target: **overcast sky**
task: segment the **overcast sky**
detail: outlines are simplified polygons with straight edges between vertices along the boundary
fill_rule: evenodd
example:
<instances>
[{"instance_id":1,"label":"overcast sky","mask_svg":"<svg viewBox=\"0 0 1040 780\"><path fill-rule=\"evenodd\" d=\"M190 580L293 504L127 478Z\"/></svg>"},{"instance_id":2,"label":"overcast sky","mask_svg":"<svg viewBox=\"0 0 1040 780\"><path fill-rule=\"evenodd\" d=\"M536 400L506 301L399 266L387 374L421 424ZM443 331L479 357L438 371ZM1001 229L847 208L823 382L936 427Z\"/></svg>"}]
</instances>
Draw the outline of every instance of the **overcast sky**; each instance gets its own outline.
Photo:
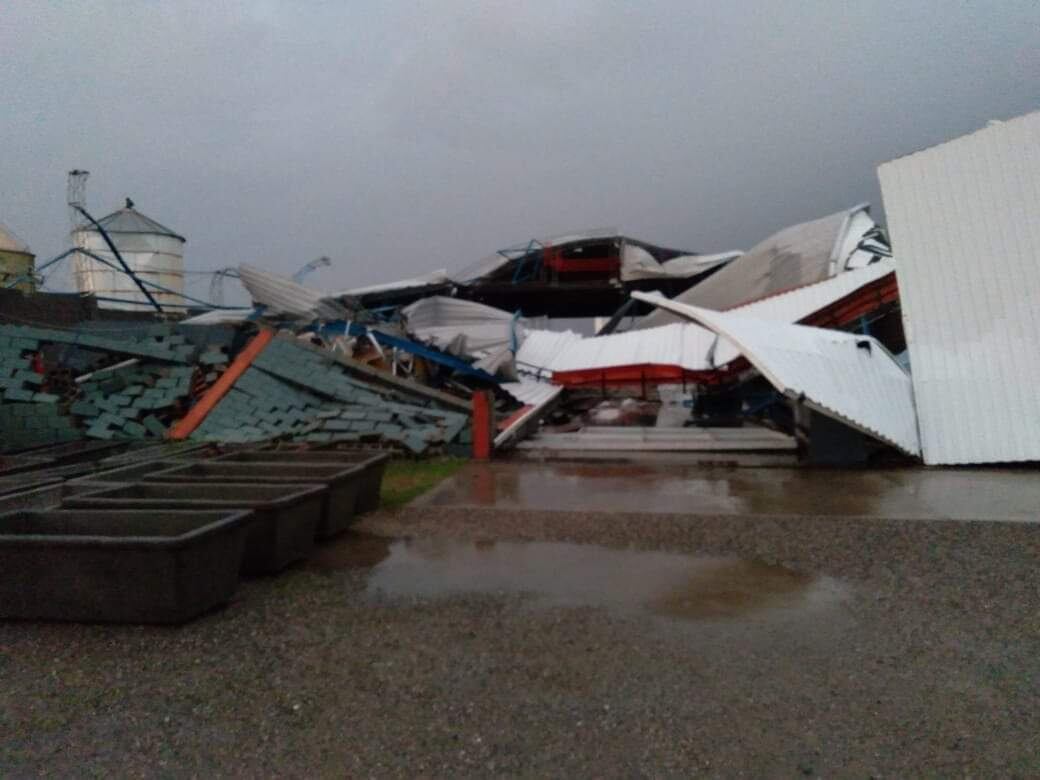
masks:
<instances>
[{"instance_id":1,"label":"overcast sky","mask_svg":"<svg viewBox=\"0 0 1040 780\"><path fill-rule=\"evenodd\" d=\"M64 175L73 167L89 169L88 207L99 218L133 196L141 211L186 236L189 269L215 269L245 261L288 274L310 259L327 253L334 266L313 273L307 283L331 290L462 266L503 246L568 230L610 226L648 241L703 252L745 249L781 227L869 200L882 213L875 169L880 162L976 129L991 118L1005 118L1040 108L1040 2L982 2L726 2L693 0L613 2L266 2L15 2L0 7L0 142L0 218L43 259L68 246Z\"/></svg>"}]
</instances>

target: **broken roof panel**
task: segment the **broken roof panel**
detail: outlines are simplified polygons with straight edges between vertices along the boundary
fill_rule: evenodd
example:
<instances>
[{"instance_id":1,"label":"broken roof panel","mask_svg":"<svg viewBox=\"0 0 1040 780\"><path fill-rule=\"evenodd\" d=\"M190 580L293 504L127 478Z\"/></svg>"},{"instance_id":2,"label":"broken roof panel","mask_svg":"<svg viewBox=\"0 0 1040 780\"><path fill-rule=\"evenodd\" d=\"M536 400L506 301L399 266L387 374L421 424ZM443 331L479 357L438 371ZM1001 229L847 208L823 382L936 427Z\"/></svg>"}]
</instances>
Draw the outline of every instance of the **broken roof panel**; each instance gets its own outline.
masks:
<instances>
[{"instance_id":1,"label":"broken roof panel","mask_svg":"<svg viewBox=\"0 0 1040 780\"><path fill-rule=\"evenodd\" d=\"M254 303L265 307L265 313L287 316L310 320L317 319L341 319L347 316L347 309L334 300L330 300L317 291L312 290L289 279L254 267L243 263L238 269L240 281L250 294Z\"/></svg>"},{"instance_id":2,"label":"broken roof panel","mask_svg":"<svg viewBox=\"0 0 1040 780\"><path fill-rule=\"evenodd\" d=\"M758 319L741 314L722 312L681 304L656 295L636 292L633 297L667 309L689 321L698 323L731 341L752 365L781 392L804 401L810 407L891 445L910 455L919 456L920 448L911 379L886 349L873 338L831 330Z\"/></svg>"},{"instance_id":3,"label":"broken roof panel","mask_svg":"<svg viewBox=\"0 0 1040 780\"><path fill-rule=\"evenodd\" d=\"M704 273L712 269L730 262L741 256L741 252L729 252L710 255L683 255L660 263L649 251L636 244L626 243L622 249L620 274L623 281L630 281L643 279L686 278Z\"/></svg>"},{"instance_id":4,"label":"broken roof panel","mask_svg":"<svg viewBox=\"0 0 1040 780\"><path fill-rule=\"evenodd\" d=\"M1040 290L1040 217L1040 111L1003 122L994 122L974 133L879 166L878 172L891 231L899 253L897 271L926 464L947 464L1008 462L1040 459L1040 352L1037 348L1040 321L1035 291Z\"/></svg>"},{"instance_id":5,"label":"broken roof panel","mask_svg":"<svg viewBox=\"0 0 1040 780\"><path fill-rule=\"evenodd\" d=\"M425 275L382 284L378 284L355 288L334 293L329 296L333 298L346 297L356 297L394 291L433 286L450 283L451 279L444 268Z\"/></svg>"},{"instance_id":6,"label":"broken roof panel","mask_svg":"<svg viewBox=\"0 0 1040 780\"><path fill-rule=\"evenodd\" d=\"M861 240L877 226L868 214L869 204L862 205L815 220L786 228L771 236L720 270L676 298L678 302L720 310L725 310L788 290L825 280L847 269L864 264L874 255L866 252L863 259L853 257ZM667 312L657 311L644 318L640 327L653 327L677 321L675 317Z\"/></svg>"},{"instance_id":7,"label":"broken roof panel","mask_svg":"<svg viewBox=\"0 0 1040 780\"><path fill-rule=\"evenodd\" d=\"M522 338L522 330L518 319L508 312L479 303L441 296L432 296L415 302L402 310L408 332L418 340L454 354L482 357L494 351L513 346Z\"/></svg>"}]
</instances>

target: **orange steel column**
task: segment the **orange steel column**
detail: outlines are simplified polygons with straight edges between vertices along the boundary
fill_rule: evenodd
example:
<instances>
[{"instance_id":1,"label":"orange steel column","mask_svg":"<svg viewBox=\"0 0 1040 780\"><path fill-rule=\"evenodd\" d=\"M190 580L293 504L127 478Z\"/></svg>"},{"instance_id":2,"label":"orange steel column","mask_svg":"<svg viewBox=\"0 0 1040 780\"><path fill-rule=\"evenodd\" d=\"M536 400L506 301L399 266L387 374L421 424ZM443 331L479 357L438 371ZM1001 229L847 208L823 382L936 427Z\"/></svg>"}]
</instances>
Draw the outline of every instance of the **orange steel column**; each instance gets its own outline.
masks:
<instances>
[{"instance_id":1,"label":"orange steel column","mask_svg":"<svg viewBox=\"0 0 1040 780\"><path fill-rule=\"evenodd\" d=\"M171 427L167 434L168 438L178 440L187 438L201 423L273 338L275 332L263 327L258 334L241 350L228 368L189 411L185 416Z\"/></svg>"},{"instance_id":2,"label":"orange steel column","mask_svg":"<svg viewBox=\"0 0 1040 780\"><path fill-rule=\"evenodd\" d=\"M474 460L487 460L491 458L494 435L492 396L489 391L474 391L472 398L472 448Z\"/></svg>"}]
</instances>

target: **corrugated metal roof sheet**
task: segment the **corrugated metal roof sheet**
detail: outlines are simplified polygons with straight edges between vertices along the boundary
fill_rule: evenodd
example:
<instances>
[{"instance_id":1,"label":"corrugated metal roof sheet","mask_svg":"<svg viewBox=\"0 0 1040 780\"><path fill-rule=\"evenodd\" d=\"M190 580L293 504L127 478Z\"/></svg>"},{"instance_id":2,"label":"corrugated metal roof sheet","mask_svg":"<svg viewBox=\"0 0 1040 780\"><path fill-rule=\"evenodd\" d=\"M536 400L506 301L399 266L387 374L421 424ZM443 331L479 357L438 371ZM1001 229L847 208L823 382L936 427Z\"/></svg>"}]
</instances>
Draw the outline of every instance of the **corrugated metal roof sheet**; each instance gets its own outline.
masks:
<instances>
[{"instance_id":1,"label":"corrugated metal roof sheet","mask_svg":"<svg viewBox=\"0 0 1040 780\"><path fill-rule=\"evenodd\" d=\"M804 399L813 408L913 455L920 455L920 447L911 381L889 352L873 338L824 329L781 323L676 303L660 296L636 292L633 297L657 305L709 328L733 342L752 365L781 392Z\"/></svg>"},{"instance_id":2,"label":"corrugated metal roof sheet","mask_svg":"<svg viewBox=\"0 0 1040 780\"><path fill-rule=\"evenodd\" d=\"M818 219L786 228L766 239L706 279L675 298L678 302L720 310L727 310L777 293L828 279L839 270L836 256L846 244L846 235L853 223L852 217L869 209L869 205L864 204ZM654 327L676 321L675 317L666 312L658 311L644 317L638 327ZM863 233L875 224L870 220L864 227Z\"/></svg>"},{"instance_id":3,"label":"corrugated metal roof sheet","mask_svg":"<svg viewBox=\"0 0 1040 780\"><path fill-rule=\"evenodd\" d=\"M885 258L865 267L839 274L832 278L753 302L730 310L730 312L760 319L789 323L796 323L838 301L859 289L895 271L895 261ZM736 350L726 342L722 342L716 351L715 360L718 365L723 365L736 357Z\"/></svg>"},{"instance_id":4,"label":"corrugated metal roof sheet","mask_svg":"<svg viewBox=\"0 0 1040 780\"><path fill-rule=\"evenodd\" d=\"M881 165L878 170L890 230L898 255L897 272L926 462L932 464L989 463L1040 459L1040 354L1040 308L1036 302L1040 283L1040 111L1004 122L996 122L972 134Z\"/></svg>"},{"instance_id":5,"label":"corrugated metal roof sheet","mask_svg":"<svg viewBox=\"0 0 1040 780\"><path fill-rule=\"evenodd\" d=\"M739 351L734 345L709 330L684 320L678 323L655 328L589 338L573 333L562 334L545 331L530 331L517 352L517 367L532 373L537 369L544 373L607 368L631 365L676 365L691 371L707 370L724 365L738 357ZM747 316L784 323L797 322L892 272L895 264L886 258L867 267L847 272L821 282L761 300L733 310Z\"/></svg>"},{"instance_id":6,"label":"corrugated metal roof sheet","mask_svg":"<svg viewBox=\"0 0 1040 780\"><path fill-rule=\"evenodd\" d=\"M99 219L98 223L109 233L138 233L164 235L187 241L184 237L128 206ZM88 231L94 231L90 225L82 229Z\"/></svg>"},{"instance_id":7,"label":"corrugated metal roof sheet","mask_svg":"<svg viewBox=\"0 0 1040 780\"><path fill-rule=\"evenodd\" d=\"M238 269L240 281L250 294L254 302L265 307L267 313L281 314L308 319L344 319L349 312L337 302L326 299L318 292L305 287L291 280L243 263Z\"/></svg>"},{"instance_id":8,"label":"corrugated metal roof sheet","mask_svg":"<svg viewBox=\"0 0 1040 780\"><path fill-rule=\"evenodd\" d=\"M522 379L516 382L503 382L500 387L521 403L536 407L554 398L562 392L563 388L555 385L528 379Z\"/></svg>"},{"instance_id":9,"label":"corrugated metal roof sheet","mask_svg":"<svg viewBox=\"0 0 1040 780\"><path fill-rule=\"evenodd\" d=\"M516 352L516 365L518 371L547 379L553 370L552 366L559 354L571 344L584 341L580 334L568 330L560 332L544 330L535 330L528 333Z\"/></svg>"},{"instance_id":10,"label":"corrugated metal roof sheet","mask_svg":"<svg viewBox=\"0 0 1040 780\"><path fill-rule=\"evenodd\" d=\"M522 330L518 321L511 313L476 302L442 296L431 296L415 302L402 310L408 333L423 343L431 344L452 354L482 357L493 351L513 346L514 330L521 336Z\"/></svg>"},{"instance_id":11,"label":"corrugated metal roof sheet","mask_svg":"<svg viewBox=\"0 0 1040 780\"><path fill-rule=\"evenodd\" d=\"M355 297L370 294L415 288L419 288L447 283L452 281L444 268L425 275L391 282L349 289L331 294L327 297Z\"/></svg>"}]
</instances>

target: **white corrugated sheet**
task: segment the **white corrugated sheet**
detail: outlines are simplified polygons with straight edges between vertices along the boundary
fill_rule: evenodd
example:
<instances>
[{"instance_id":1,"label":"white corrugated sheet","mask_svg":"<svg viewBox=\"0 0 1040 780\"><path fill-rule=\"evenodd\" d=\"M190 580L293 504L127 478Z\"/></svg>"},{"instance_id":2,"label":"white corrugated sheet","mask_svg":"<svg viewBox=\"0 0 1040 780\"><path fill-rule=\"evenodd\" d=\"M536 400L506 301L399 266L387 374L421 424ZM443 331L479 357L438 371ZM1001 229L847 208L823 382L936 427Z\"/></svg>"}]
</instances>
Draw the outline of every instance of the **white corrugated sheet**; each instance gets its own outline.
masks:
<instances>
[{"instance_id":1,"label":"white corrugated sheet","mask_svg":"<svg viewBox=\"0 0 1040 780\"><path fill-rule=\"evenodd\" d=\"M711 255L683 255L664 262L658 262L650 252L636 244L626 243L622 246L620 276L623 281L650 279L686 278L703 273L717 266L725 264L741 256L742 252L729 252Z\"/></svg>"},{"instance_id":2,"label":"white corrugated sheet","mask_svg":"<svg viewBox=\"0 0 1040 780\"><path fill-rule=\"evenodd\" d=\"M631 365L676 365L692 371L712 368L707 359L709 352L716 339L715 334L696 326L684 324L675 324L647 330L643 330L586 339L568 344L555 356L550 367L555 372L559 372L606 368Z\"/></svg>"},{"instance_id":3,"label":"white corrugated sheet","mask_svg":"<svg viewBox=\"0 0 1040 780\"><path fill-rule=\"evenodd\" d=\"M570 332L563 334L546 331L530 331L517 353L518 369L529 372L540 371L543 376L552 372L608 368L629 365L676 365L692 371L705 370L724 365L739 356L739 350L725 339L716 339L716 334L693 323L682 322L655 328L589 338ZM830 279L758 301L735 310L743 315L782 323L796 322L892 272L895 264L886 259L862 268L844 273Z\"/></svg>"},{"instance_id":4,"label":"white corrugated sheet","mask_svg":"<svg viewBox=\"0 0 1040 780\"><path fill-rule=\"evenodd\" d=\"M254 267L243 263L238 269L240 281L250 294L254 303L265 307L265 313L286 315L306 319L339 319L346 318L348 311L338 302L326 299L322 294L297 283L289 279Z\"/></svg>"},{"instance_id":5,"label":"white corrugated sheet","mask_svg":"<svg viewBox=\"0 0 1040 780\"><path fill-rule=\"evenodd\" d=\"M926 463L944 465L1040 460L1040 302L1040 111L1003 122L996 122L968 136L883 164L878 170L890 230L898 255L897 271Z\"/></svg>"},{"instance_id":6,"label":"white corrugated sheet","mask_svg":"<svg viewBox=\"0 0 1040 780\"><path fill-rule=\"evenodd\" d=\"M501 383L500 387L522 404L536 407L554 398L564 389L555 385L529 379L520 379L519 381Z\"/></svg>"},{"instance_id":7,"label":"white corrugated sheet","mask_svg":"<svg viewBox=\"0 0 1040 780\"><path fill-rule=\"evenodd\" d=\"M519 341L523 337L522 324L509 312L475 302L441 296L432 296L418 301L402 309L408 333L423 343L431 344L452 354L479 357L513 346L515 330Z\"/></svg>"},{"instance_id":8,"label":"white corrugated sheet","mask_svg":"<svg viewBox=\"0 0 1040 780\"><path fill-rule=\"evenodd\" d=\"M433 285L445 284L452 281L445 268L425 275L391 282L355 288L335 293L330 296L335 298L344 297L355 297L370 294L425 287Z\"/></svg>"},{"instance_id":9,"label":"white corrugated sheet","mask_svg":"<svg viewBox=\"0 0 1040 780\"><path fill-rule=\"evenodd\" d=\"M895 271L894 261L886 258L859 269L849 271L818 283L808 285L732 309L729 312L759 319L789 323L796 323L853 293L857 290ZM715 355L716 365L723 365L737 356L737 351L728 342L722 342Z\"/></svg>"},{"instance_id":10,"label":"white corrugated sheet","mask_svg":"<svg viewBox=\"0 0 1040 780\"><path fill-rule=\"evenodd\" d=\"M674 302L659 295L636 292L633 297L664 308L688 320L699 323L733 342L749 362L781 392L800 399L813 408L913 455L920 454L912 385L909 377L885 348L873 338L836 331L758 319L746 315L715 311Z\"/></svg>"},{"instance_id":11,"label":"white corrugated sheet","mask_svg":"<svg viewBox=\"0 0 1040 780\"><path fill-rule=\"evenodd\" d=\"M675 298L678 302L720 310L727 310L792 289L819 282L868 263L875 256L868 250L859 249L860 243L876 226L869 214L869 203L861 205L809 222L789 227L769 237L723 268ZM643 318L636 327L655 327L677 321L675 317L664 311L656 311Z\"/></svg>"},{"instance_id":12,"label":"white corrugated sheet","mask_svg":"<svg viewBox=\"0 0 1040 780\"><path fill-rule=\"evenodd\" d=\"M181 324L202 325L235 324L245 321L253 313L254 309L215 309L183 320Z\"/></svg>"},{"instance_id":13,"label":"white corrugated sheet","mask_svg":"<svg viewBox=\"0 0 1040 780\"><path fill-rule=\"evenodd\" d=\"M581 335L570 330L560 332L544 330L534 330L527 333L516 354L516 365L519 372L548 380L552 372L552 366L560 353L571 345L585 341Z\"/></svg>"}]
</instances>

